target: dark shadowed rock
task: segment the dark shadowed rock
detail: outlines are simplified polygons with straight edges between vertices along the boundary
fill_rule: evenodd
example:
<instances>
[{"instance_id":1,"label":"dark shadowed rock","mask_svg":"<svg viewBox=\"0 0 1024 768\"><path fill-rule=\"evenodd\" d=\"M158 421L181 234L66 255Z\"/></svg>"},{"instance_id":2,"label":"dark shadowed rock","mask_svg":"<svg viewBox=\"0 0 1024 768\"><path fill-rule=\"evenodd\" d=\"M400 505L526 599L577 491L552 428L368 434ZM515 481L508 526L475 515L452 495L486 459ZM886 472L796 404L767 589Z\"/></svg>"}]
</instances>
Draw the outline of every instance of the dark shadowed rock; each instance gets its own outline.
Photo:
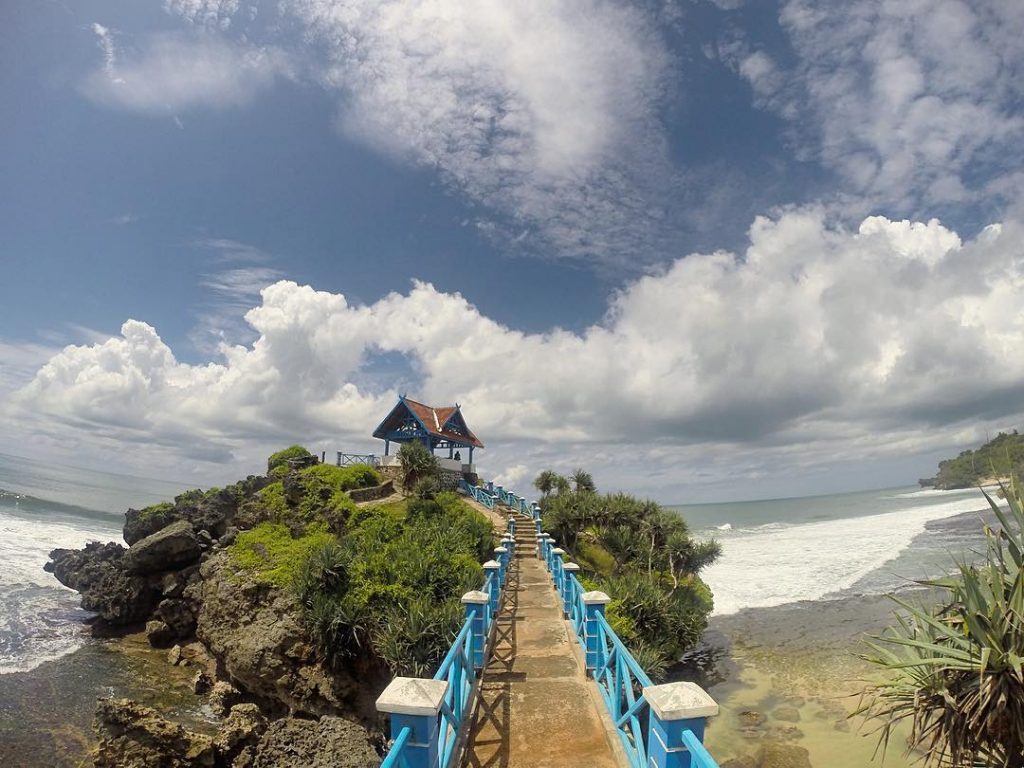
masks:
<instances>
[{"instance_id":1,"label":"dark shadowed rock","mask_svg":"<svg viewBox=\"0 0 1024 768\"><path fill-rule=\"evenodd\" d=\"M119 544L91 542L80 550L55 549L50 554L50 561L45 566L63 585L80 592L82 608L98 613L101 618L112 625L124 625L142 623L149 617L160 598L160 585L149 578L126 573L124 566L126 554L125 548Z\"/></svg>"},{"instance_id":2,"label":"dark shadowed rock","mask_svg":"<svg viewBox=\"0 0 1024 768\"><path fill-rule=\"evenodd\" d=\"M93 764L96 768L202 768L214 768L216 755L212 737L189 732L180 725L168 721L152 709L126 699L101 699L98 703L94 724L99 741L92 754Z\"/></svg>"},{"instance_id":3,"label":"dark shadowed rock","mask_svg":"<svg viewBox=\"0 0 1024 768\"><path fill-rule=\"evenodd\" d=\"M175 635L175 639L183 639L192 635L196 625L196 620L192 605L189 601L182 599L172 599L161 600L155 611L155 616L168 625Z\"/></svg>"},{"instance_id":4,"label":"dark shadowed rock","mask_svg":"<svg viewBox=\"0 0 1024 768\"><path fill-rule=\"evenodd\" d=\"M256 704L244 703L233 706L228 716L218 731L215 741L215 746L224 765L230 765L237 754L247 747L256 746L267 727L267 722Z\"/></svg>"},{"instance_id":5,"label":"dark shadowed rock","mask_svg":"<svg viewBox=\"0 0 1024 768\"><path fill-rule=\"evenodd\" d=\"M247 748L235 759L234 768L372 768L380 765L380 759L371 745L367 731L357 724L337 717L323 717L319 721L284 718L271 723L256 746Z\"/></svg>"},{"instance_id":6,"label":"dark shadowed rock","mask_svg":"<svg viewBox=\"0 0 1024 768\"><path fill-rule=\"evenodd\" d=\"M158 620L151 620L146 623L145 631L148 642L155 648L168 648L172 646L177 638L174 632L165 622Z\"/></svg>"},{"instance_id":7,"label":"dark shadowed rock","mask_svg":"<svg viewBox=\"0 0 1024 768\"><path fill-rule=\"evenodd\" d=\"M193 563L200 558L202 551L192 525L188 521L179 520L133 544L124 556L124 567L127 572L135 574L151 574L170 570Z\"/></svg>"}]
</instances>

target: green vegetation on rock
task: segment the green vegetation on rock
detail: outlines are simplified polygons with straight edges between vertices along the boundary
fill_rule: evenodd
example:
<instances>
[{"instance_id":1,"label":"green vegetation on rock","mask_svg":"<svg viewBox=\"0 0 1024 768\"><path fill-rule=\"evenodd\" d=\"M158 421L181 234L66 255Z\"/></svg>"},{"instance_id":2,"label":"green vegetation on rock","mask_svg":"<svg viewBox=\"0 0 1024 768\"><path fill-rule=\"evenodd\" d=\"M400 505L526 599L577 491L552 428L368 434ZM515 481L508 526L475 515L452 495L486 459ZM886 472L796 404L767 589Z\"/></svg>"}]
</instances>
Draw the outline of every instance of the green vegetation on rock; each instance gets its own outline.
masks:
<instances>
[{"instance_id":1,"label":"green vegetation on rock","mask_svg":"<svg viewBox=\"0 0 1024 768\"><path fill-rule=\"evenodd\" d=\"M289 459L305 458L313 455L307 449L299 445L294 445L273 454L268 458L268 474L273 473L280 467L287 467L287 463Z\"/></svg>"},{"instance_id":2,"label":"green vegetation on rock","mask_svg":"<svg viewBox=\"0 0 1024 768\"><path fill-rule=\"evenodd\" d=\"M428 676L442 660L463 621L459 596L484 582L480 562L494 546L491 523L452 493L442 493L432 500L412 500L364 507L351 517L345 536L336 542L326 543L307 558L295 583L316 643L326 658L336 664L367 650L385 662L395 675Z\"/></svg>"},{"instance_id":3,"label":"green vegetation on rock","mask_svg":"<svg viewBox=\"0 0 1024 768\"><path fill-rule=\"evenodd\" d=\"M921 480L920 484L924 486L933 486L942 490L968 488L1008 477L1012 474L1020 475L1024 473L1024 437L1015 430L1010 433L1000 433L994 438L975 450L964 450L955 458L939 462L939 471L935 477Z\"/></svg>"},{"instance_id":4,"label":"green vegetation on rock","mask_svg":"<svg viewBox=\"0 0 1024 768\"><path fill-rule=\"evenodd\" d=\"M371 467L363 465L344 467L320 464L292 473L268 485L259 492L254 511L265 519L299 528L317 521L326 522L332 530L339 532L343 530L348 519L357 507L346 492L353 489L378 485L382 482L380 475Z\"/></svg>"},{"instance_id":5,"label":"green vegetation on rock","mask_svg":"<svg viewBox=\"0 0 1024 768\"><path fill-rule=\"evenodd\" d=\"M713 606L712 592L697 574L721 554L717 541L698 542L690 537L685 521L679 515L656 504L624 494L597 494L591 475L580 468L568 479L548 470L540 474L534 484L544 494L541 504L544 527L581 567L583 583L589 589L600 589L613 598L606 611L609 623L653 679L657 680L680 655L699 641Z\"/></svg>"},{"instance_id":6,"label":"green vegetation on rock","mask_svg":"<svg viewBox=\"0 0 1024 768\"><path fill-rule=\"evenodd\" d=\"M280 523L264 522L249 530L241 532L229 550L235 565L249 572L258 581L280 587L287 587L294 583L299 570L312 553L324 546L331 544L335 540L323 523L311 525L299 536L293 536L291 529Z\"/></svg>"}]
</instances>

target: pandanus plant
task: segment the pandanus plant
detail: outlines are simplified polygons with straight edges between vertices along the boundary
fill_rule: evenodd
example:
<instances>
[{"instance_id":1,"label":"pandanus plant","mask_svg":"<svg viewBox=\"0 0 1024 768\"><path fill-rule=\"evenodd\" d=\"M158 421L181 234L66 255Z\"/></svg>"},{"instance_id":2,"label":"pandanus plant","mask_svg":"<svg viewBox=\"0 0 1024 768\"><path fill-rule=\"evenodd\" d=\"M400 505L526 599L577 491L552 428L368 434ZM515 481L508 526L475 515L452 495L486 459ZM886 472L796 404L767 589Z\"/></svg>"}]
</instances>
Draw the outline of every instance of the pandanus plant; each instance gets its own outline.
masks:
<instances>
[{"instance_id":1,"label":"pandanus plant","mask_svg":"<svg viewBox=\"0 0 1024 768\"><path fill-rule=\"evenodd\" d=\"M1024 764L1024 506L1017 481L1008 488L1002 488L1009 507L1005 510L988 494L983 492L999 523L999 528L985 527L986 547L983 557L977 562L957 561L955 572L948 578L919 582L924 586L943 590L947 597L942 606L927 608L893 597L902 610L894 627L866 642L872 651L862 657L887 672L887 681L870 686L857 713L880 720L880 748L884 753L898 723L910 723L909 748L919 753L926 766L950 768L1021 768Z\"/></svg>"}]
</instances>

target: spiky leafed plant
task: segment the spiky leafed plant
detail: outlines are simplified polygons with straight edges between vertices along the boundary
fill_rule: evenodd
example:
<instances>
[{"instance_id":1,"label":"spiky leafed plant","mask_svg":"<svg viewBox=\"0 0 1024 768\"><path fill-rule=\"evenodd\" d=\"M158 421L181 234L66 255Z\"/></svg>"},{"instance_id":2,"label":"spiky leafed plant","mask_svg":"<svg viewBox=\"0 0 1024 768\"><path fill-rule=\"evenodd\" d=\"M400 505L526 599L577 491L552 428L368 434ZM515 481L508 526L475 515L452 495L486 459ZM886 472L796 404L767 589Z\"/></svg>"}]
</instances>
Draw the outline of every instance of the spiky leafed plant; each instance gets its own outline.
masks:
<instances>
[{"instance_id":1,"label":"spiky leafed plant","mask_svg":"<svg viewBox=\"0 0 1024 768\"><path fill-rule=\"evenodd\" d=\"M996 531L986 526L986 550L980 563L958 562L956 572L950 578L920 582L947 591L948 599L941 608L923 608L894 597L903 610L895 627L868 642L872 652L863 657L892 675L888 680L865 690L865 702L856 712L880 720L880 748L884 751L897 724L910 722L910 747L921 752L925 765L948 768L1019 768L1024 765L1024 507L1017 482L1004 491L1010 510L1005 511L985 492L1000 525Z\"/></svg>"},{"instance_id":2,"label":"spiky leafed plant","mask_svg":"<svg viewBox=\"0 0 1024 768\"><path fill-rule=\"evenodd\" d=\"M439 470L437 458L425 445L417 440L413 440L402 444L397 453L402 470L403 479L402 484L406 492L410 492L421 478L436 477Z\"/></svg>"},{"instance_id":3,"label":"spiky leafed plant","mask_svg":"<svg viewBox=\"0 0 1024 768\"><path fill-rule=\"evenodd\" d=\"M555 490L559 476L557 473L551 470L544 470L537 476L533 482L534 487L544 496L549 496Z\"/></svg>"}]
</instances>

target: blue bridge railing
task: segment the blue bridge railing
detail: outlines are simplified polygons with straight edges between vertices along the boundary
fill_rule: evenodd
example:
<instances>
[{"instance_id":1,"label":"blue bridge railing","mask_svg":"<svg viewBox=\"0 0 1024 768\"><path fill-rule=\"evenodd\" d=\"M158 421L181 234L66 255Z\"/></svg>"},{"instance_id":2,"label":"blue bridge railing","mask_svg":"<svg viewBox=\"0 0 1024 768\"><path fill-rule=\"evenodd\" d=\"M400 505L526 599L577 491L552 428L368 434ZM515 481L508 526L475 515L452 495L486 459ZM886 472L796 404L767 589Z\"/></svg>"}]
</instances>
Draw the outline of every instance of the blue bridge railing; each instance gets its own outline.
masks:
<instances>
[{"instance_id":1,"label":"blue bridge railing","mask_svg":"<svg viewBox=\"0 0 1024 768\"><path fill-rule=\"evenodd\" d=\"M458 482L458 490L489 509L494 509L498 497L490 491L488 489L472 485L461 477Z\"/></svg>"},{"instance_id":2,"label":"blue bridge railing","mask_svg":"<svg viewBox=\"0 0 1024 768\"><path fill-rule=\"evenodd\" d=\"M483 564L486 577L480 590L468 592L461 598L465 609L465 619L452 645L432 679L396 677L377 700L377 710L389 714L392 743L381 768L453 768L458 765L475 697L479 675L486 664L492 649L494 622L500 607L511 559L515 549L514 523L510 520L509 531L495 550L495 559Z\"/></svg>"},{"instance_id":3,"label":"blue bridge railing","mask_svg":"<svg viewBox=\"0 0 1024 768\"><path fill-rule=\"evenodd\" d=\"M563 612L584 652L587 671L593 678L610 715L629 763L634 768L720 768L702 744L707 718L718 713L718 705L697 685L687 682L655 685L616 634L605 617L605 606L611 599L603 592L587 592L577 577L578 565L564 561L564 551L556 546L549 534L539 533L537 555L544 560L562 604Z\"/></svg>"}]
</instances>

